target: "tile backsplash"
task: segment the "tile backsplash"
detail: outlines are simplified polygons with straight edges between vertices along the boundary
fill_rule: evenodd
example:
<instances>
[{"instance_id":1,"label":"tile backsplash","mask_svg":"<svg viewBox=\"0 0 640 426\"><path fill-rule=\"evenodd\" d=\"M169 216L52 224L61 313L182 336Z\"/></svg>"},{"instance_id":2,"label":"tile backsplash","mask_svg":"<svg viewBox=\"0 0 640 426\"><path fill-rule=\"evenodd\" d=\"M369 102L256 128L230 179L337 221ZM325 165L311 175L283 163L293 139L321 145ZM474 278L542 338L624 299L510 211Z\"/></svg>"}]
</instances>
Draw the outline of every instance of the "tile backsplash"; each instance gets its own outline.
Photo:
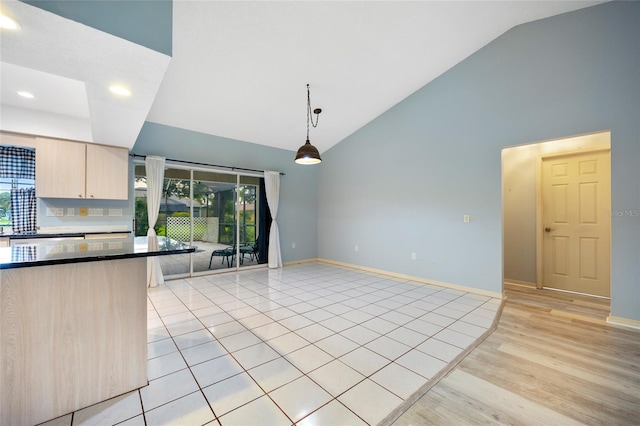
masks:
<instances>
[{"instance_id":1,"label":"tile backsplash","mask_svg":"<svg viewBox=\"0 0 640 426\"><path fill-rule=\"evenodd\" d=\"M93 200L81 199L77 200L71 199L38 199L37 213L38 217L37 222L41 232L71 232L76 229L81 232L92 231L122 231L131 230L134 213L129 200Z\"/></svg>"}]
</instances>

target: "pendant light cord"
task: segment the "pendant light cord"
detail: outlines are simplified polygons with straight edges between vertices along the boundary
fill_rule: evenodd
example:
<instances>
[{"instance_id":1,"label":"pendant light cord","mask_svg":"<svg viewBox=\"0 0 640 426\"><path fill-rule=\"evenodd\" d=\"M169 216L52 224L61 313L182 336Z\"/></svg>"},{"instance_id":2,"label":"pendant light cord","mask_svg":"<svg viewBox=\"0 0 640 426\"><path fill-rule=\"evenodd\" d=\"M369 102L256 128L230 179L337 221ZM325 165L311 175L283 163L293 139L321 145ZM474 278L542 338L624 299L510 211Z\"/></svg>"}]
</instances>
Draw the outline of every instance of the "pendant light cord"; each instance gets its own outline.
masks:
<instances>
[{"instance_id":1,"label":"pendant light cord","mask_svg":"<svg viewBox=\"0 0 640 426\"><path fill-rule=\"evenodd\" d=\"M317 127L319 119L319 114L317 114L317 116L315 124L313 123L313 119L311 107L310 96L310 86L311 85L307 84L307 140L309 140L309 122L315 128Z\"/></svg>"}]
</instances>

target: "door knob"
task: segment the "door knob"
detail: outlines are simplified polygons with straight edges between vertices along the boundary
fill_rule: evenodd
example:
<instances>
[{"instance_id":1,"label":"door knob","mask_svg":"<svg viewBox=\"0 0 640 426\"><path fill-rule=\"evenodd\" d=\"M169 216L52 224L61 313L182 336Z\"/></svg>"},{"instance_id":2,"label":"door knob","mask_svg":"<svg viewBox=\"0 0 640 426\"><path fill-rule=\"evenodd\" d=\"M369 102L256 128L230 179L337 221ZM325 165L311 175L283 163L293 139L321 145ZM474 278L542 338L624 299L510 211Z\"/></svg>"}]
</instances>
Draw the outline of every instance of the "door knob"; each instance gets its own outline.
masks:
<instances>
[{"instance_id":1,"label":"door knob","mask_svg":"<svg viewBox=\"0 0 640 426\"><path fill-rule=\"evenodd\" d=\"M547 233L552 231L553 230L549 227L546 227L545 229L545 233L546 231Z\"/></svg>"}]
</instances>

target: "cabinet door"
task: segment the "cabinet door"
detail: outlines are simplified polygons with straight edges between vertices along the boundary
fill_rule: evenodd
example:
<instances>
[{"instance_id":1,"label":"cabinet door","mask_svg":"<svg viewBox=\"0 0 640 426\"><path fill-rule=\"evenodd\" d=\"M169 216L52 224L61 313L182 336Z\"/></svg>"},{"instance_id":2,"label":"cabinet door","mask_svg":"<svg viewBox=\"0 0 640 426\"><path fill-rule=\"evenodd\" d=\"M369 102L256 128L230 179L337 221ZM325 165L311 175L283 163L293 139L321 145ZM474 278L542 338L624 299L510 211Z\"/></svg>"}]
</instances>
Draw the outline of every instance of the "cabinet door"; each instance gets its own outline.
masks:
<instances>
[{"instance_id":1,"label":"cabinet door","mask_svg":"<svg viewBox=\"0 0 640 426\"><path fill-rule=\"evenodd\" d=\"M26 135L22 135L0 132L0 143L3 145L23 147L36 148L37 141L35 136Z\"/></svg>"},{"instance_id":2,"label":"cabinet door","mask_svg":"<svg viewBox=\"0 0 640 426\"><path fill-rule=\"evenodd\" d=\"M86 149L86 197L92 199L128 200L128 170L129 162L127 149L93 144L87 144Z\"/></svg>"},{"instance_id":3,"label":"cabinet door","mask_svg":"<svg viewBox=\"0 0 640 426\"><path fill-rule=\"evenodd\" d=\"M51 139L38 138L36 149L36 196L42 198L85 198L85 144Z\"/></svg>"}]
</instances>

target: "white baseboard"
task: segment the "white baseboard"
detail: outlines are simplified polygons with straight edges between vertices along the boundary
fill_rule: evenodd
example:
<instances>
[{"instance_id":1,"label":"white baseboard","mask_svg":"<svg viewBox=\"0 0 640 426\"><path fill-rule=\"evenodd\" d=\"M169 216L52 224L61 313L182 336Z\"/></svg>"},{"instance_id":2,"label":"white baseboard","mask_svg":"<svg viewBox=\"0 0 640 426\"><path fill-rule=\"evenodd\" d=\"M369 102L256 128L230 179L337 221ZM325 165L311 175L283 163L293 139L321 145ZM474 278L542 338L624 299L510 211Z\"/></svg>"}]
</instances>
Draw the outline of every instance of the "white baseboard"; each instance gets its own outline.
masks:
<instances>
[{"instance_id":1,"label":"white baseboard","mask_svg":"<svg viewBox=\"0 0 640 426\"><path fill-rule=\"evenodd\" d=\"M429 284L438 286L486 296L499 299L503 299L503 296L501 292L495 292L449 283L403 274L372 268L341 262L320 258L311 261L316 261L363 271L371 272L396 278L409 280L425 284Z\"/></svg>"},{"instance_id":2,"label":"white baseboard","mask_svg":"<svg viewBox=\"0 0 640 426\"><path fill-rule=\"evenodd\" d=\"M607 323L620 326L631 328L636 330L640 330L640 320L635 320L611 315L607 317Z\"/></svg>"},{"instance_id":3,"label":"white baseboard","mask_svg":"<svg viewBox=\"0 0 640 426\"><path fill-rule=\"evenodd\" d=\"M283 266L287 266L299 264L310 263L317 262L320 260L317 258L307 258L309 259L304 259L292 261L283 262Z\"/></svg>"}]
</instances>

